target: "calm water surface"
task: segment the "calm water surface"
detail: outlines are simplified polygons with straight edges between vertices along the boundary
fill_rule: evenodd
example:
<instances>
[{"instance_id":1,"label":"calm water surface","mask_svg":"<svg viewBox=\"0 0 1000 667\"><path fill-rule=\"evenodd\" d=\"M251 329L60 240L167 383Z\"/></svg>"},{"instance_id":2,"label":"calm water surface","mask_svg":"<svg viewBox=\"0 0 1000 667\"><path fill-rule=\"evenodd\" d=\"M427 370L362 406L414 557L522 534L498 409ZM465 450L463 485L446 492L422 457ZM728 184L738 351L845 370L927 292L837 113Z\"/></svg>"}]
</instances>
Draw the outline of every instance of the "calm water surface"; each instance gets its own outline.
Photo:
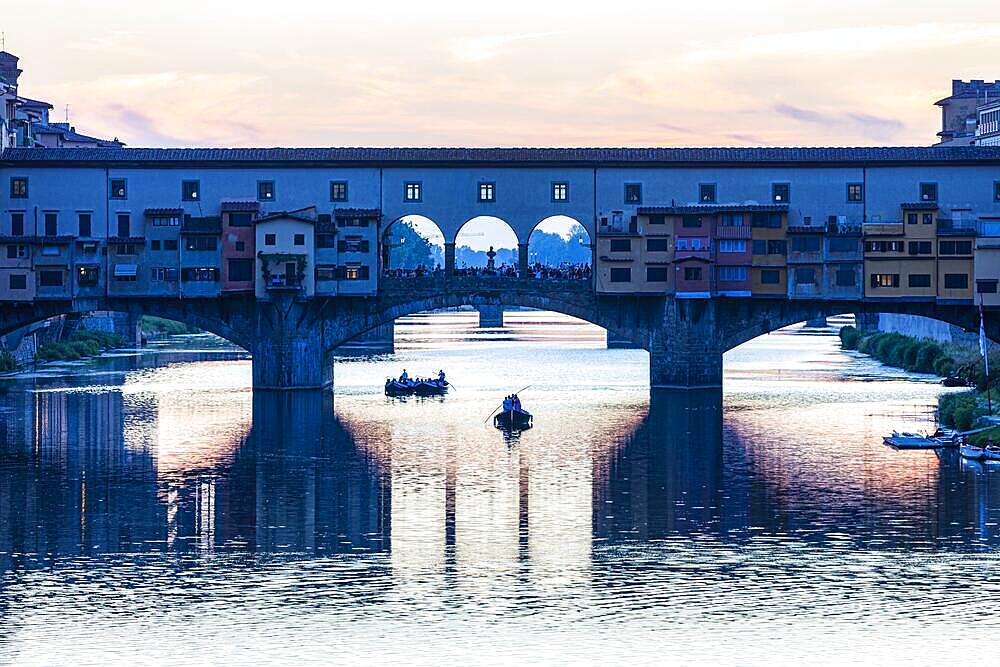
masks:
<instances>
[{"instance_id":1,"label":"calm water surface","mask_svg":"<svg viewBox=\"0 0 1000 667\"><path fill-rule=\"evenodd\" d=\"M546 312L508 313L504 330L475 330L472 312L419 316L399 322L396 355L339 360L336 394L252 395L246 355L221 349L210 338L186 337L155 350L92 362L53 366L0 387L0 663L25 665L352 664L626 663L989 664L995 660L1000 628L1000 468L964 463L951 453L893 452L880 443L888 430L931 429L939 387L931 378L894 372L839 348L832 330L793 328L759 339L727 355L725 393L648 394L646 352L603 349L603 331ZM443 399L386 400L381 391L383 379L405 367L414 376L445 368L458 389ZM530 385L521 395L538 420L534 429L508 439L484 422L505 393Z\"/></svg>"}]
</instances>

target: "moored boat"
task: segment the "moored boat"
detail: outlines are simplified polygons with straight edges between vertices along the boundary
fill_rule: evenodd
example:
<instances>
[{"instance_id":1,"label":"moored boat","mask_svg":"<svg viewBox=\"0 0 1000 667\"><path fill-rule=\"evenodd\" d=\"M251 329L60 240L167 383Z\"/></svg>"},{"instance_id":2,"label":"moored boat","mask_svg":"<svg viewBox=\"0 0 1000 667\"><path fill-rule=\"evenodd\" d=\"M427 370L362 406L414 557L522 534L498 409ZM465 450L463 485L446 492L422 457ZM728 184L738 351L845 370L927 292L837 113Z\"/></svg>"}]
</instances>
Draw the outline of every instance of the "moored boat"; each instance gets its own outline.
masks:
<instances>
[{"instance_id":1,"label":"moored boat","mask_svg":"<svg viewBox=\"0 0 1000 667\"><path fill-rule=\"evenodd\" d=\"M919 434L911 433L899 433L895 431L891 435L883 438L884 444L897 449L930 449L944 446L944 444L936 439Z\"/></svg>"},{"instance_id":2,"label":"moored boat","mask_svg":"<svg viewBox=\"0 0 1000 667\"><path fill-rule=\"evenodd\" d=\"M499 429L507 431L520 430L526 430L531 428L533 419L532 415L526 411L510 409L499 413L494 418L494 426Z\"/></svg>"},{"instance_id":3,"label":"moored boat","mask_svg":"<svg viewBox=\"0 0 1000 667\"><path fill-rule=\"evenodd\" d=\"M960 455L965 458L977 460L984 458L986 450L986 448L984 447L966 442L960 445Z\"/></svg>"},{"instance_id":4,"label":"moored boat","mask_svg":"<svg viewBox=\"0 0 1000 667\"><path fill-rule=\"evenodd\" d=\"M983 459L991 461L1000 461L1000 445L990 444L984 448Z\"/></svg>"}]
</instances>

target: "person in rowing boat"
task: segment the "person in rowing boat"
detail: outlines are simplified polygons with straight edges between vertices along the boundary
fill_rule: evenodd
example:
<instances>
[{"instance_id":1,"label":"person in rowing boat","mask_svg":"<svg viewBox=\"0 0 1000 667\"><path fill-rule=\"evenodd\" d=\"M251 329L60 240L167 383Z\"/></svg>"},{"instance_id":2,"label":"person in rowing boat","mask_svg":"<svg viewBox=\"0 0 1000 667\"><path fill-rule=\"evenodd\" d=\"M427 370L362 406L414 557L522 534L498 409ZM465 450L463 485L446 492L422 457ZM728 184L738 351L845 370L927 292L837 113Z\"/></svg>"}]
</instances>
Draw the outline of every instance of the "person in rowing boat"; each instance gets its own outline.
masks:
<instances>
[{"instance_id":1,"label":"person in rowing boat","mask_svg":"<svg viewBox=\"0 0 1000 667\"><path fill-rule=\"evenodd\" d=\"M399 381L402 383L406 383L409 379L408 373L407 372L405 368L404 368L401 375L400 376Z\"/></svg>"},{"instance_id":2,"label":"person in rowing boat","mask_svg":"<svg viewBox=\"0 0 1000 667\"><path fill-rule=\"evenodd\" d=\"M521 402L518 396L515 393L512 397L512 405L514 410L519 412L523 412Z\"/></svg>"},{"instance_id":3,"label":"person in rowing boat","mask_svg":"<svg viewBox=\"0 0 1000 667\"><path fill-rule=\"evenodd\" d=\"M438 380L441 384L445 382L445 375L444 371L439 369Z\"/></svg>"},{"instance_id":4,"label":"person in rowing boat","mask_svg":"<svg viewBox=\"0 0 1000 667\"><path fill-rule=\"evenodd\" d=\"M509 395L504 398L503 404L503 412L511 412L514 408L514 403L512 397Z\"/></svg>"}]
</instances>

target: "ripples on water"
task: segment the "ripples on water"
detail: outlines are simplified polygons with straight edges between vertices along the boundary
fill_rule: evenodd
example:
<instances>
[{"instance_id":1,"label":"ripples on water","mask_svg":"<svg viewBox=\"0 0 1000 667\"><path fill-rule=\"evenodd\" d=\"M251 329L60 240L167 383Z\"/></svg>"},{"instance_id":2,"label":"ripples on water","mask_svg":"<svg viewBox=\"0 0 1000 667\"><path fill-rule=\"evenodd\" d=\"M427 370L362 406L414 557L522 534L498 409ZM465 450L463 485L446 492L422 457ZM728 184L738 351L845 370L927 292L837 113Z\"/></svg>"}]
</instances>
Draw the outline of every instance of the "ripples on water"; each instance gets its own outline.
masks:
<instances>
[{"instance_id":1,"label":"ripples on water","mask_svg":"<svg viewBox=\"0 0 1000 667\"><path fill-rule=\"evenodd\" d=\"M321 664L361 662L483 664L527 661L596 664L684 662L758 664L981 662L996 649L1000 478L994 468L960 462L952 453L890 451L880 441L890 429L931 429L939 385L840 350L831 330L790 329L759 339L726 356L726 394L649 394L645 352L603 349L603 331L550 313L508 313L506 330L476 330L469 312L408 318L397 327L397 354L338 361L336 397L305 393L288 398L251 394L245 355L209 349L206 339L185 339L190 351L161 351L54 367L6 385L0 405L0 664ZM393 401L381 395L382 380L404 367L417 376L445 368L458 389L444 399ZM529 384L522 398L537 417L537 427L509 441L483 422L504 394Z\"/></svg>"}]
</instances>

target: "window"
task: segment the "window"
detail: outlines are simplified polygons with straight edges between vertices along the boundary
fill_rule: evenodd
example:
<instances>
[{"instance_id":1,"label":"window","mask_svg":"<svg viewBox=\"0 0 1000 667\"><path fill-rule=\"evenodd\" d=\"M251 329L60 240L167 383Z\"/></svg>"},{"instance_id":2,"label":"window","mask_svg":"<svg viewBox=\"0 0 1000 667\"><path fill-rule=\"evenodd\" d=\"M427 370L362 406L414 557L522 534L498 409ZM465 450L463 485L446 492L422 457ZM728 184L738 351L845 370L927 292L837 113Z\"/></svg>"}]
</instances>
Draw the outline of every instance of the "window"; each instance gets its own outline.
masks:
<instances>
[{"instance_id":1,"label":"window","mask_svg":"<svg viewBox=\"0 0 1000 667\"><path fill-rule=\"evenodd\" d=\"M780 277L781 275L779 270L775 269L763 269L761 272L761 284L770 285L777 285L781 283Z\"/></svg>"},{"instance_id":2,"label":"window","mask_svg":"<svg viewBox=\"0 0 1000 667\"><path fill-rule=\"evenodd\" d=\"M234 248L236 252L245 252L246 246L245 241L236 241L234 244Z\"/></svg>"},{"instance_id":3,"label":"window","mask_svg":"<svg viewBox=\"0 0 1000 667\"><path fill-rule=\"evenodd\" d=\"M697 228L701 227L702 223L702 217L695 215L683 215L682 218L682 227L687 228Z\"/></svg>"},{"instance_id":4,"label":"window","mask_svg":"<svg viewBox=\"0 0 1000 667\"><path fill-rule=\"evenodd\" d=\"M856 272L851 269L837 269L835 276L835 285L839 287L856 287Z\"/></svg>"},{"instance_id":5,"label":"window","mask_svg":"<svg viewBox=\"0 0 1000 667\"><path fill-rule=\"evenodd\" d=\"M972 254L972 241L963 241L943 240L939 242L939 255L968 255Z\"/></svg>"},{"instance_id":6,"label":"window","mask_svg":"<svg viewBox=\"0 0 1000 667\"><path fill-rule=\"evenodd\" d=\"M185 250L190 251L215 251L217 247L217 239L213 236L187 236L185 239Z\"/></svg>"},{"instance_id":7,"label":"window","mask_svg":"<svg viewBox=\"0 0 1000 667\"><path fill-rule=\"evenodd\" d=\"M132 243L119 243L115 245L115 253L119 255L136 255L136 244Z\"/></svg>"},{"instance_id":8,"label":"window","mask_svg":"<svg viewBox=\"0 0 1000 667\"><path fill-rule=\"evenodd\" d=\"M703 183L699 185L699 201L702 203L716 203L716 184L712 183Z\"/></svg>"},{"instance_id":9,"label":"window","mask_svg":"<svg viewBox=\"0 0 1000 667\"><path fill-rule=\"evenodd\" d=\"M305 246L305 234L298 233L294 234L293 241L295 246Z\"/></svg>"},{"instance_id":10,"label":"window","mask_svg":"<svg viewBox=\"0 0 1000 667\"><path fill-rule=\"evenodd\" d=\"M752 240L752 255L763 255L767 254L767 244L766 240Z\"/></svg>"},{"instance_id":11,"label":"window","mask_svg":"<svg viewBox=\"0 0 1000 667\"><path fill-rule=\"evenodd\" d=\"M196 180L186 180L182 182L182 201L198 201L200 198L200 182Z\"/></svg>"},{"instance_id":12,"label":"window","mask_svg":"<svg viewBox=\"0 0 1000 667\"><path fill-rule=\"evenodd\" d=\"M228 259L228 277L230 281L248 282L253 280L253 259Z\"/></svg>"},{"instance_id":13,"label":"window","mask_svg":"<svg viewBox=\"0 0 1000 667\"><path fill-rule=\"evenodd\" d=\"M900 284L900 278L899 274L879 274L873 273L870 277L870 284L872 288L898 288Z\"/></svg>"},{"instance_id":14,"label":"window","mask_svg":"<svg viewBox=\"0 0 1000 667\"><path fill-rule=\"evenodd\" d=\"M127 199L127 188L126 179L117 179L110 179L110 199L123 200Z\"/></svg>"},{"instance_id":15,"label":"window","mask_svg":"<svg viewBox=\"0 0 1000 667\"><path fill-rule=\"evenodd\" d=\"M211 282L219 280L219 269L212 267L182 268L181 279L185 282Z\"/></svg>"},{"instance_id":16,"label":"window","mask_svg":"<svg viewBox=\"0 0 1000 667\"><path fill-rule=\"evenodd\" d=\"M691 241L691 250L702 250L702 239L698 238L692 238ZM706 249L708 249L706 245Z\"/></svg>"},{"instance_id":17,"label":"window","mask_svg":"<svg viewBox=\"0 0 1000 667\"><path fill-rule=\"evenodd\" d=\"M998 290L998 280L994 279L986 279L984 280L977 280L976 283L977 292L983 294L996 294Z\"/></svg>"},{"instance_id":18,"label":"window","mask_svg":"<svg viewBox=\"0 0 1000 667\"><path fill-rule=\"evenodd\" d=\"M610 269L610 283L626 283L631 282L631 267L618 267Z\"/></svg>"},{"instance_id":19,"label":"window","mask_svg":"<svg viewBox=\"0 0 1000 667\"><path fill-rule=\"evenodd\" d=\"M787 255L787 240L767 240L767 255Z\"/></svg>"},{"instance_id":20,"label":"window","mask_svg":"<svg viewBox=\"0 0 1000 667\"><path fill-rule=\"evenodd\" d=\"M78 213L78 221L79 237L88 238L92 236L92 217L90 213Z\"/></svg>"},{"instance_id":21,"label":"window","mask_svg":"<svg viewBox=\"0 0 1000 667\"><path fill-rule=\"evenodd\" d=\"M180 226L180 216L156 216L151 218L151 224L154 226Z\"/></svg>"},{"instance_id":22,"label":"window","mask_svg":"<svg viewBox=\"0 0 1000 667\"><path fill-rule=\"evenodd\" d=\"M915 213L908 213L906 217L907 219L907 223L910 224L917 224L918 220L918 215Z\"/></svg>"},{"instance_id":23,"label":"window","mask_svg":"<svg viewBox=\"0 0 1000 667\"><path fill-rule=\"evenodd\" d=\"M721 253L745 253L747 248L747 240L722 239L718 241L718 251Z\"/></svg>"},{"instance_id":24,"label":"window","mask_svg":"<svg viewBox=\"0 0 1000 667\"><path fill-rule=\"evenodd\" d=\"M908 255L930 255L932 252L932 241L910 241L908 244Z\"/></svg>"},{"instance_id":25,"label":"window","mask_svg":"<svg viewBox=\"0 0 1000 667\"><path fill-rule=\"evenodd\" d=\"M929 213L924 213L922 216L922 220L923 224L927 224L928 225L933 223L933 214Z\"/></svg>"},{"instance_id":26,"label":"window","mask_svg":"<svg viewBox=\"0 0 1000 667\"><path fill-rule=\"evenodd\" d=\"M790 184L786 183L774 183L772 186L772 200L776 203L782 204L790 202Z\"/></svg>"},{"instance_id":27,"label":"window","mask_svg":"<svg viewBox=\"0 0 1000 667\"><path fill-rule=\"evenodd\" d=\"M177 282L177 268L159 267L151 267L151 282Z\"/></svg>"},{"instance_id":28,"label":"window","mask_svg":"<svg viewBox=\"0 0 1000 667\"><path fill-rule=\"evenodd\" d=\"M624 186L624 200L626 204L641 204L642 200L642 185L638 183L626 183Z\"/></svg>"},{"instance_id":29,"label":"window","mask_svg":"<svg viewBox=\"0 0 1000 667\"><path fill-rule=\"evenodd\" d=\"M130 214L117 214L117 236L120 238L130 238L131 234L130 225Z\"/></svg>"},{"instance_id":30,"label":"window","mask_svg":"<svg viewBox=\"0 0 1000 667\"><path fill-rule=\"evenodd\" d=\"M404 185L404 201L413 202L422 202L422 184L419 182L406 182Z\"/></svg>"},{"instance_id":31,"label":"window","mask_svg":"<svg viewBox=\"0 0 1000 667\"><path fill-rule=\"evenodd\" d=\"M648 238L646 241L646 248L647 252L668 252L670 249L670 239L665 237L663 238Z\"/></svg>"},{"instance_id":32,"label":"window","mask_svg":"<svg viewBox=\"0 0 1000 667\"><path fill-rule=\"evenodd\" d=\"M10 214L11 218L11 234L14 236L24 236L24 213L20 212L13 212Z\"/></svg>"},{"instance_id":33,"label":"window","mask_svg":"<svg viewBox=\"0 0 1000 667\"><path fill-rule=\"evenodd\" d=\"M902 252L904 249L904 242L900 240L901 241L867 241L865 245L866 252L875 252L879 253L894 252Z\"/></svg>"},{"instance_id":34,"label":"window","mask_svg":"<svg viewBox=\"0 0 1000 667\"><path fill-rule=\"evenodd\" d=\"M43 270L38 272L38 283L40 287L63 287L63 271L59 270Z\"/></svg>"},{"instance_id":35,"label":"window","mask_svg":"<svg viewBox=\"0 0 1000 667\"><path fill-rule=\"evenodd\" d=\"M745 221L742 213L729 213L721 215L721 226L744 226Z\"/></svg>"},{"instance_id":36,"label":"window","mask_svg":"<svg viewBox=\"0 0 1000 667\"><path fill-rule=\"evenodd\" d=\"M929 288L931 285L931 274L908 274L908 287L913 288Z\"/></svg>"},{"instance_id":37,"label":"window","mask_svg":"<svg viewBox=\"0 0 1000 667\"><path fill-rule=\"evenodd\" d=\"M28 181L27 177L11 177L10 197L13 199L24 199L28 198Z\"/></svg>"},{"instance_id":38,"label":"window","mask_svg":"<svg viewBox=\"0 0 1000 667\"><path fill-rule=\"evenodd\" d=\"M944 276L944 287L947 289L967 289L969 284L969 276L966 274L946 274Z\"/></svg>"},{"instance_id":39,"label":"window","mask_svg":"<svg viewBox=\"0 0 1000 667\"><path fill-rule=\"evenodd\" d=\"M860 240L856 238L833 237L829 239L829 249L831 253L841 253L858 252L860 249Z\"/></svg>"},{"instance_id":40,"label":"window","mask_svg":"<svg viewBox=\"0 0 1000 667\"><path fill-rule=\"evenodd\" d=\"M718 269L719 280L725 282L745 282L749 276L748 268L744 266L720 266Z\"/></svg>"},{"instance_id":41,"label":"window","mask_svg":"<svg viewBox=\"0 0 1000 667\"><path fill-rule=\"evenodd\" d=\"M680 238L676 240L676 250L686 250L688 247L688 239Z\"/></svg>"},{"instance_id":42,"label":"window","mask_svg":"<svg viewBox=\"0 0 1000 667\"><path fill-rule=\"evenodd\" d=\"M495 202L495 184L490 182L479 183L478 202Z\"/></svg>"},{"instance_id":43,"label":"window","mask_svg":"<svg viewBox=\"0 0 1000 667\"><path fill-rule=\"evenodd\" d=\"M631 239L612 239L610 242L610 252L631 252Z\"/></svg>"},{"instance_id":44,"label":"window","mask_svg":"<svg viewBox=\"0 0 1000 667\"><path fill-rule=\"evenodd\" d=\"M813 268L797 268L794 273L796 284L816 284L816 270Z\"/></svg>"},{"instance_id":45,"label":"window","mask_svg":"<svg viewBox=\"0 0 1000 667\"><path fill-rule=\"evenodd\" d=\"M330 200L333 202L344 202L348 201L348 181L330 181Z\"/></svg>"},{"instance_id":46,"label":"window","mask_svg":"<svg viewBox=\"0 0 1000 667\"><path fill-rule=\"evenodd\" d=\"M164 239L163 242L163 251L177 251L178 247L178 241L175 239Z\"/></svg>"},{"instance_id":47,"label":"window","mask_svg":"<svg viewBox=\"0 0 1000 667\"><path fill-rule=\"evenodd\" d=\"M7 259L25 259L29 258L28 245L7 245Z\"/></svg>"},{"instance_id":48,"label":"window","mask_svg":"<svg viewBox=\"0 0 1000 667\"><path fill-rule=\"evenodd\" d=\"M252 226L252 215L248 212L233 212L228 214L229 216L229 226L234 227L248 227Z\"/></svg>"},{"instance_id":49,"label":"window","mask_svg":"<svg viewBox=\"0 0 1000 667\"><path fill-rule=\"evenodd\" d=\"M797 236L792 238L792 250L796 252L818 252L821 248L821 241L820 237L814 236Z\"/></svg>"},{"instance_id":50,"label":"window","mask_svg":"<svg viewBox=\"0 0 1000 667\"><path fill-rule=\"evenodd\" d=\"M161 240L157 239L152 239L154 240L150 240L150 250L157 251L161 249Z\"/></svg>"},{"instance_id":51,"label":"window","mask_svg":"<svg viewBox=\"0 0 1000 667\"><path fill-rule=\"evenodd\" d=\"M558 202L568 201L568 182L554 182L552 185L552 201Z\"/></svg>"},{"instance_id":52,"label":"window","mask_svg":"<svg viewBox=\"0 0 1000 667\"><path fill-rule=\"evenodd\" d=\"M27 288L27 276L24 274L11 274L9 277L9 289L14 290L23 290Z\"/></svg>"},{"instance_id":53,"label":"window","mask_svg":"<svg viewBox=\"0 0 1000 667\"><path fill-rule=\"evenodd\" d=\"M257 186L257 200L264 202L274 200L274 181L258 181Z\"/></svg>"},{"instance_id":54,"label":"window","mask_svg":"<svg viewBox=\"0 0 1000 667\"><path fill-rule=\"evenodd\" d=\"M667 267L647 267L646 278L647 282L657 282L664 283L668 281L668 271Z\"/></svg>"},{"instance_id":55,"label":"window","mask_svg":"<svg viewBox=\"0 0 1000 667\"><path fill-rule=\"evenodd\" d=\"M650 214L649 217L649 225L664 225L666 221L666 216L662 214Z\"/></svg>"},{"instance_id":56,"label":"window","mask_svg":"<svg viewBox=\"0 0 1000 667\"><path fill-rule=\"evenodd\" d=\"M994 201L1000 202L1000 181L995 181L993 185L994 185Z\"/></svg>"},{"instance_id":57,"label":"window","mask_svg":"<svg viewBox=\"0 0 1000 667\"><path fill-rule=\"evenodd\" d=\"M269 234L265 234L264 241L265 246L276 246L276 234L272 233L267 233Z\"/></svg>"},{"instance_id":58,"label":"window","mask_svg":"<svg viewBox=\"0 0 1000 667\"><path fill-rule=\"evenodd\" d=\"M97 286L99 281L99 268L94 266L79 266L77 269L78 285L84 287Z\"/></svg>"},{"instance_id":59,"label":"window","mask_svg":"<svg viewBox=\"0 0 1000 667\"><path fill-rule=\"evenodd\" d=\"M332 233L318 233L316 236L316 248L332 248L336 247L336 235Z\"/></svg>"},{"instance_id":60,"label":"window","mask_svg":"<svg viewBox=\"0 0 1000 667\"><path fill-rule=\"evenodd\" d=\"M702 279L702 267L684 267L684 280L689 281L698 281Z\"/></svg>"},{"instance_id":61,"label":"window","mask_svg":"<svg viewBox=\"0 0 1000 667\"><path fill-rule=\"evenodd\" d=\"M782 228L782 215L779 213L772 213L756 212L752 214L751 223L752 227L761 228Z\"/></svg>"},{"instance_id":62,"label":"window","mask_svg":"<svg viewBox=\"0 0 1000 667\"><path fill-rule=\"evenodd\" d=\"M938 187L937 183L921 183L919 187L920 196L920 200L923 201L933 202L938 200Z\"/></svg>"},{"instance_id":63,"label":"window","mask_svg":"<svg viewBox=\"0 0 1000 667\"><path fill-rule=\"evenodd\" d=\"M58 217L57 213L51 212L46 212L44 215L44 232L45 236L51 236L49 237L57 236L58 232Z\"/></svg>"},{"instance_id":64,"label":"window","mask_svg":"<svg viewBox=\"0 0 1000 667\"><path fill-rule=\"evenodd\" d=\"M337 272L335 266L316 266L316 281L328 281L335 280Z\"/></svg>"},{"instance_id":65,"label":"window","mask_svg":"<svg viewBox=\"0 0 1000 667\"><path fill-rule=\"evenodd\" d=\"M847 186L847 202L862 202L864 199L864 187L862 183L849 183Z\"/></svg>"}]
</instances>

